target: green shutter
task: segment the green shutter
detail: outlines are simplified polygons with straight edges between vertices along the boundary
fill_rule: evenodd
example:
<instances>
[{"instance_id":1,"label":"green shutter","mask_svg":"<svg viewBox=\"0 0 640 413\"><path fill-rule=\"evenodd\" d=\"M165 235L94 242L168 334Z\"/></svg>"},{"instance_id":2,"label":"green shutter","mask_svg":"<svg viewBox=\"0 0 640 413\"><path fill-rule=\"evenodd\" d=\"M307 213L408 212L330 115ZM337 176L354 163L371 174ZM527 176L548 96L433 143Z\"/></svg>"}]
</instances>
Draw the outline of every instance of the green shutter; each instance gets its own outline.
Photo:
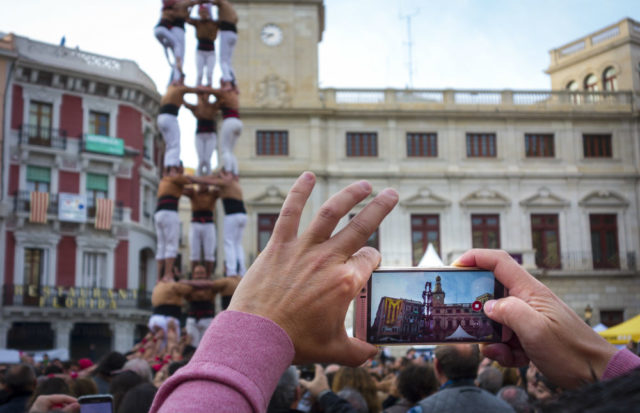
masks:
<instances>
[{"instance_id":1,"label":"green shutter","mask_svg":"<svg viewBox=\"0 0 640 413\"><path fill-rule=\"evenodd\" d=\"M43 182L50 183L51 177L51 173L50 169L45 167L31 166L27 166L27 181L38 182Z\"/></svg>"},{"instance_id":2,"label":"green shutter","mask_svg":"<svg viewBox=\"0 0 640 413\"><path fill-rule=\"evenodd\" d=\"M86 189L89 190L108 191L108 175L105 175L88 173L87 178Z\"/></svg>"}]
</instances>

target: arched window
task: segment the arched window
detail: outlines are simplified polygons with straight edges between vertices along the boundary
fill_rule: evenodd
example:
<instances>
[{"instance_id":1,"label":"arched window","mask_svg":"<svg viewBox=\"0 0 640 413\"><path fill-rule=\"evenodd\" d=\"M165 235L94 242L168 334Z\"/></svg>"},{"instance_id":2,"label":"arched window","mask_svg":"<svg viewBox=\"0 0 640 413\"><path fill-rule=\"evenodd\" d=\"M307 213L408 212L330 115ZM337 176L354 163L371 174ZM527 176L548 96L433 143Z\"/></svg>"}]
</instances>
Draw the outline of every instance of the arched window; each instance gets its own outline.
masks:
<instances>
[{"instance_id":1,"label":"arched window","mask_svg":"<svg viewBox=\"0 0 640 413\"><path fill-rule=\"evenodd\" d=\"M572 80L573 81L568 82L566 86L566 90L571 91L577 91L579 87L577 82Z\"/></svg>"},{"instance_id":2,"label":"arched window","mask_svg":"<svg viewBox=\"0 0 640 413\"><path fill-rule=\"evenodd\" d=\"M584 89L587 91L593 92L597 92L599 90L598 85L598 81L597 77L593 74L590 74L585 78L584 83Z\"/></svg>"},{"instance_id":3,"label":"arched window","mask_svg":"<svg viewBox=\"0 0 640 413\"><path fill-rule=\"evenodd\" d=\"M603 73L603 83L605 91L618 91L617 75L617 71L614 67L610 66L605 69Z\"/></svg>"}]
</instances>

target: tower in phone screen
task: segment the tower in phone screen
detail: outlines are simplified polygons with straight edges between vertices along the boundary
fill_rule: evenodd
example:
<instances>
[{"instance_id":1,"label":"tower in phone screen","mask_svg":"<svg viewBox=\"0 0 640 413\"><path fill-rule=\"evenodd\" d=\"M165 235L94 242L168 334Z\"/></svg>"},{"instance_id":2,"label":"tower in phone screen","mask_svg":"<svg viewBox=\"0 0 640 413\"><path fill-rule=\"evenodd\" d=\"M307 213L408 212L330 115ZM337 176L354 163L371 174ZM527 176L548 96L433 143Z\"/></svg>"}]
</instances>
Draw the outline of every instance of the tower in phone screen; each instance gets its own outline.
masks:
<instances>
[{"instance_id":1,"label":"tower in phone screen","mask_svg":"<svg viewBox=\"0 0 640 413\"><path fill-rule=\"evenodd\" d=\"M493 273L486 271L414 272L374 272L371 279L369 322L367 337L369 342L379 344L423 343L428 342L474 342L501 341L501 326L484 315L483 307L487 300L493 299L497 286Z\"/></svg>"}]
</instances>

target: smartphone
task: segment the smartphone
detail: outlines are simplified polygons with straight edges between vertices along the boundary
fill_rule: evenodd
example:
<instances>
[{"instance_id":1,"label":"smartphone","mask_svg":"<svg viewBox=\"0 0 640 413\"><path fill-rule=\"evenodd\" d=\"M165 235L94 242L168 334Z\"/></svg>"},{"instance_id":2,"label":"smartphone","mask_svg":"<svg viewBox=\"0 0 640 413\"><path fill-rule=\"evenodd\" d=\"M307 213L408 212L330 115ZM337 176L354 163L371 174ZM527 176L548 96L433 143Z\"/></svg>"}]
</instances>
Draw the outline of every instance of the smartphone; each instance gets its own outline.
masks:
<instances>
[{"instance_id":1,"label":"smartphone","mask_svg":"<svg viewBox=\"0 0 640 413\"><path fill-rule=\"evenodd\" d=\"M444 267L431 269L410 267L411 268L380 268L373 272L366 286L356 298L354 336L375 345L409 345L418 344L502 342L502 325L489 319L482 310L487 300L504 297L507 293L491 271L475 268Z\"/></svg>"},{"instance_id":2,"label":"smartphone","mask_svg":"<svg viewBox=\"0 0 640 413\"><path fill-rule=\"evenodd\" d=\"M82 396L77 399L80 405L80 413L113 413L113 397L108 394L102 394L98 395L92 395Z\"/></svg>"}]
</instances>

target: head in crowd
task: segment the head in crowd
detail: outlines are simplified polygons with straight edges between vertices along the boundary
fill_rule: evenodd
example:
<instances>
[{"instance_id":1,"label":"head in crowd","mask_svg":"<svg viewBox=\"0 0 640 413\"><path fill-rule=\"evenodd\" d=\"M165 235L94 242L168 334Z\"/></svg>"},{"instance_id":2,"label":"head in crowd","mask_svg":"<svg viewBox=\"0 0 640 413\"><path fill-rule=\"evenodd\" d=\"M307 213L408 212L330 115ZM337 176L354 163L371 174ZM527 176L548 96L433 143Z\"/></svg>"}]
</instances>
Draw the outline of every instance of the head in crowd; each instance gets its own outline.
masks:
<instances>
[{"instance_id":1,"label":"head in crowd","mask_svg":"<svg viewBox=\"0 0 640 413\"><path fill-rule=\"evenodd\" d=\"M332 387L333 392L337 393L344 388L351 388L356 390L363 396L367 403L370 412L375 413L379 412L381 407L377 397L377 391L375 383L373 379L365 369L360 367L355 368L349 367L341 367L336 373L333 380Z\"/></svg>"},{"instance_id":2,"label":"head in crowd","mask_svg":"<svg viewBox=\"0 0 640 413\"><path fill-rule=\"evenodd\" d=\"M114 410L117 410L125 394L134 387L144 382L143 378L135 372L128 370L120 372L114 376L110 384L109 392L113 397Z\"/></svg>"},{"instance_id":3,"label":"head in crowd","mask_svg":"<svg viewBox=\"0 0 640 413\"><path fill-rule=\"evenodd\" d=\"M68 395L73 395L70 387L64 379L57 377L53 377L51 378L47 378L39 383L36 388L29 401L28 405L31 406L37 397L41 395L63 394Z\"/></svg>"},{"instance_id":4,"label":"head in crowd","mask_svg":"<svg viewBox=\"0 0 640 413\"><path fill-rule=\"evenodd\" d=\"M169 377L173 375L178 369L186 365L188 363L187 362L183 360L184 361L175 361L169 364L168 369L168 373Z\"/></svg>"},{"instance_id":5,"label":"head in crowd","mask_svg":"<svg viewBox=\"0 0 640 413\"><path fill-rule=\"evenodd\" d=\"M198 280L207 279L207 271L204 265L200 264L198 264L193 268L192 277L194 280Z\"/></svg>"},{"instance_id":6,"label":"head in crowd","mask_svg":"<svg viewBox=\"0 0 640 413\"><path fill-rule=\"evenodd\" d=\"M107 354L100 362L98 366L95 371L96 374L100 375L104 378L110 379L113 372L121 369L126 362L126 358L123 354L114 351Z\"/></svg>"},{"instance_id":7,"label":"head in crowd","mask_svg":"<svg viewBox=\"0 0 640 413\"><path fill-rule=\"evenodd\" d=\"M88 358L83 358L79 360L77 364L80 370L83 370L93 366L93 362Z\"/></svg>"},{"instance_id":8,"label":"head in crowd","mask_svg":"<svg viewBox=\"0 0 640 413\"><path fill-rule=\"evenodd\" d=\"M297 368L294 366L290 366L283 374L280 378L268 406L267 412L271 413L288 411L295 407L301 396L299 385L299 377Z\"/></svg>"},{"instance_id":9,"label":"head in crowd","mask_svg":"<svg viewBox=\"0 0 640 413\"><path fill-rule=\"evenodd\" d=\"M152 372L149 363L145 360L139 358L135 358L127 361L124 365L122 369L124 371L132 371L139 375L144 381L148 382L152 382Z\"/></svg>"},{"instance_id":10,"label":"head in crowd","mask_svg":"<svg viewBox=\"0 0 640 413\"><path fill-rule=\"evenodd\" d=\"M475 379L477 375L478 366L480 362L480 354L478 345L474 344L456 344L452 345L442 345L436 347L434 364L436 376L441 384L449 380Z\"/></svg>"},{"instance_id":11,"label":"head in crowd","mask_svg":"<svg viewBox=\"0 0 640 413\"><path fill-rule=\"evenodd\" d=\"M337 396L347 401L355 411L355 413L369 413L368 405L366 401L362 395L357 391L351 388L346 388L337 393Z\"/></svg>"},{"instance_id":12,"label":"head in crowd","mask_svg":"<svg viewBox=\"0 0 640 413\"><path fill-rule=\"evenodd\" d=\"M487 366L481 371L477 377L476 382L477 386L486 390L493 394L495 394L499 391L503 384L503 376L502 372L498 369L492 366Z\"/></svg>"},{"instance_id":13,"label":"head in crowd","mask_svg":"<svg viewBox=\"0 0 640 413\"><path fill-rule=\"evenodd\" d=\"M126 393L123 398L117 411L117 413L133 413L148 412L158 389L153 384L147 383L143 383L136 386Z\"/></svg>"},{"instance_id":14,"label":"head in crowd","mask_svg":"<svg viewBox=\"0 0 640 413\"><path fill-rule=\"evenodd\" d=\"M533 392L533 397L538 400L546 400L554 398L563 391L562 389L554 384L546 377L538 371L535 375L535 384Z\"/></svg>"},{"instance_id":15,"label":"head in crowd","mask_svg":"<svg viewBox=\"0 0 640 413\"><path fill-rule=\"evenodd\" d=\"M543 413L581 413L585 412L594 413L635 412L640 404L640 369L636 369L627 374L611 379L590 384L573 391L564 392L555 399L548 400L539 404L539 411Z\"/></svg>"},{"instance_id":16,"label":"head in crowd","mask_svg":"<svg viewBox=\"0 0 640 413\"><path fill-rule=\"evenodd\" d=\"M60 374L64 373L64 369L55 364L51 363L50 362L44 370L43 375L47 376L51 374Z\"/></svg>"},{"instance_id":17,"label":"head in crowd","mask_svg":"<svg viewBox=\"0 0 640 413\"><path fill-rule=\"evenodd\" d=\"M86 395L91 395L98 394L98 390L96 385L93 379L85 377L80 377L73 380L72 391L75 397L78 397Z\"/></svg>"},{"instance_id":18,"label":"head in crowd","mask_svg":"<svg viewBox=\"0 0 640 413\"><path fill-rule=\"evenodd\" d=\"M498 391L497 396L508 403L514 409L516 413L533 413L533 409L529 402L529 398L527 392L521 387L513 385L509 385L502 388Z\"/></svg>"},{"instance_id":19,"label":"head in crowd","mask_svg":"<svg viewBox=\"0 0 640 413\"><path fill-rule=\"evenodd\" d=\"M19 365L10 366L7 371L4 379L6 391L11 394L19 394L30 393L34 391L36 387L36 375L32 366L27 364L17 364Z\"/></svg>"},{"instance_id":20,"label":"head in crowd","mask_svg":"<svg viewBox=\"0 0 640 413\"><path fill-rule=\"evenodd\" d=\"M437 391L439 386L434 373L432 365L424 364L426 365L411 365L401 371L398 377L397 387L402 397L412 404L414 404Z\"/></svg>"},{"instance_id":21,"label":"head in crowd","mask_svg":"<svg viewBox=\"0 0 640 413\"><path fill-rule=\"evenodd\" d=\"M193 355L195 353L196 347L195 347L191 345L186 345L183 350L181 354L184 360L188 361Z\"/></svg>"}]
</instances>

